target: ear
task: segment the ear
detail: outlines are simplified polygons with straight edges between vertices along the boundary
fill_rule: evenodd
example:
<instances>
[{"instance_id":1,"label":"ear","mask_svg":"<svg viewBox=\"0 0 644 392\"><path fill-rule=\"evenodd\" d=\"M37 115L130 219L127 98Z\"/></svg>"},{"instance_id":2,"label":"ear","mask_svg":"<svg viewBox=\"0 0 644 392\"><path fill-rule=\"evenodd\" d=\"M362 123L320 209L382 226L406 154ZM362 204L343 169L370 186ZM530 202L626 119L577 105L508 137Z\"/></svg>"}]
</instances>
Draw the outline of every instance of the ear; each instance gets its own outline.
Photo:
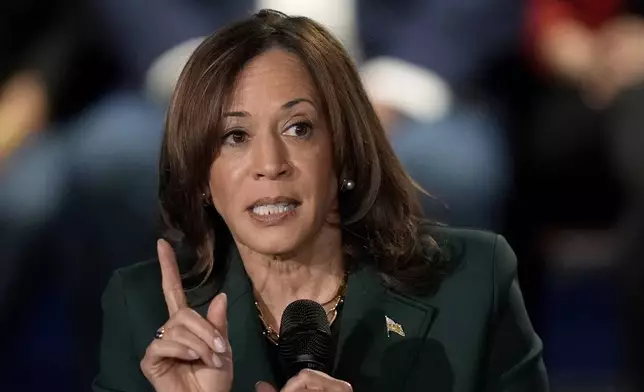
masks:
<instances>
[{"instance_id":1,"label":"ear","mask_svg":"<svg viewBox=\"0 0 644 392\"><path fill-rule=\"evenodd\" d=\"M203 206L209 206L213 205L212 196L209 187L204 187L200 196Z\"/></svg>"}]
</instances>

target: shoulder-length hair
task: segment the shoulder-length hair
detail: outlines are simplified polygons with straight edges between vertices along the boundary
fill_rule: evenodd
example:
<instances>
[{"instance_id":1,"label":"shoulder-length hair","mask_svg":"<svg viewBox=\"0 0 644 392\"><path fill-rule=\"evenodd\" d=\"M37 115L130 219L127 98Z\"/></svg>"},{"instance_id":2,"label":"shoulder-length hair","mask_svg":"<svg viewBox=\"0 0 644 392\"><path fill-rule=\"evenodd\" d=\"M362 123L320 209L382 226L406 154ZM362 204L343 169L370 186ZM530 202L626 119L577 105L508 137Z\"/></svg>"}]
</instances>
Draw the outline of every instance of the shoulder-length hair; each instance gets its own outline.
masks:
<instances>
[{"instance_id":1,"label":"shoulder-length hair","mask_svg":"<svg viewBox=\"0 0 644 392\"><path fill-rule=\"evenodd\" d=\"M344 250L351 260L370 260L389 284L410 292L429 288L441 279L440 253L435 242L422 228L422 215L417 198L417 189L394 154L381 124L366 94L355 66L340 42L319 24L306 17L290 17L272 10L263 10L247 19L224 28L206 39L191 56L180 77L168 110L160 160L159 198L164 222L171 230L182 234L183 242L196 252L197 260L190 272L209 276L215 267L215 242L231 241L230 232L209 201L209 171L220 144L218 129L232 93L237 75L251 59L269 49L278 47L297 55L309 72L319 93L332 135L334 167L338 178L351 179L356 184L353 190L338 194ZM365 252L370 257L351 257Z\"/></svg>"}]
</instances>

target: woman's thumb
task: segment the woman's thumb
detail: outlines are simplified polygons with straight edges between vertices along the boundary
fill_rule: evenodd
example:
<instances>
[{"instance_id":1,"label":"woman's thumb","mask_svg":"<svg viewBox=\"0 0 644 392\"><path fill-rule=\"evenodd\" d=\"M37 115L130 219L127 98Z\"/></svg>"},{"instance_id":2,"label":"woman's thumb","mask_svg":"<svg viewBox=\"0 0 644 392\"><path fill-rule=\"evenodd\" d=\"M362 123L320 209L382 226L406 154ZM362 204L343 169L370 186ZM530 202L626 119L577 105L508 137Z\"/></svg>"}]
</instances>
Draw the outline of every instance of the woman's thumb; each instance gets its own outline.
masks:
<instances>
[{"instance_id":1,"label":"woman's thumb","mask_svg":"<svg viewBox=\"0 0 644 392\"><path fill-rule=\"evenodd\" d=\"M261 381L255 384L255 392L277 392L277 391L273 386L266 382L262 381Z\"/></svg>"}]
</instances>

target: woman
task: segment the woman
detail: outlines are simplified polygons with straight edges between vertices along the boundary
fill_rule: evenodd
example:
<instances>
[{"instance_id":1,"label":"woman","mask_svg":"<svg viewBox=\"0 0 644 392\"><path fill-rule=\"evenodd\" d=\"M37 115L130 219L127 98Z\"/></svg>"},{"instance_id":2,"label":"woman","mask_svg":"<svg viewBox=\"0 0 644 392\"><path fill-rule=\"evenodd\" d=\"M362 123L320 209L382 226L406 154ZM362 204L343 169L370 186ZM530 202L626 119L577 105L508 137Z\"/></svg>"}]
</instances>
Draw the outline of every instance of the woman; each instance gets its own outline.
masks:
<instances>
[{"instance_id":1,"label":"woman","mask_svg":"<svg viewBox=\"0 0 644 392\"><path fill-rule=\"evenodd\" d=\"M188 253L177 258L168 241L158 241L158 262L144 263L116 271L102 300L105 314L100 373L95 381L94 391L287 391L475 391L541 391L547 389L540 342L528 320L516 280L516 259L504 239L489 233L442 228L423 223L415 197L416 189L395 157L349 58L339 43L319 25L308 19L265 10L210 37L195 51L182 73L169 109L160 165L160 200L164 219ZM276 345L282 313L289 303L304 298L323 304L330 322L337 355L330 375L307 370L286 381L280 370Z\"/></svg>"}]
</instances>

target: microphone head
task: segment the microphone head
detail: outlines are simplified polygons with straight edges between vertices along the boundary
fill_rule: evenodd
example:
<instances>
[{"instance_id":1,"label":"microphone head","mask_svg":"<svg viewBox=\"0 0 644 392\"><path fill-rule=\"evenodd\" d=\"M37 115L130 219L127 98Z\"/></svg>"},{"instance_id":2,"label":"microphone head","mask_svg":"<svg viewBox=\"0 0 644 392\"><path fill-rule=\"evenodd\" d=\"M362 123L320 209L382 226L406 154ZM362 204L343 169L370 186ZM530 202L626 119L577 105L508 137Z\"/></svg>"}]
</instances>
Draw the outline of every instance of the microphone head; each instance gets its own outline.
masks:
<instances>
[{"instance_id":1,"label":"microphone head","mask_svg":"<svg viewBox=\"0 0 644 392\"><path fill-rule=\"evenodd\" d=\"M328 373L330 370L332 354L332 339L330 325L324 308L315 301L303 299L294 301L286 307L282 316L278 343L280 359L288 379L292 377L301 370L307 368Z\"/></svg>"}]
</instances>

